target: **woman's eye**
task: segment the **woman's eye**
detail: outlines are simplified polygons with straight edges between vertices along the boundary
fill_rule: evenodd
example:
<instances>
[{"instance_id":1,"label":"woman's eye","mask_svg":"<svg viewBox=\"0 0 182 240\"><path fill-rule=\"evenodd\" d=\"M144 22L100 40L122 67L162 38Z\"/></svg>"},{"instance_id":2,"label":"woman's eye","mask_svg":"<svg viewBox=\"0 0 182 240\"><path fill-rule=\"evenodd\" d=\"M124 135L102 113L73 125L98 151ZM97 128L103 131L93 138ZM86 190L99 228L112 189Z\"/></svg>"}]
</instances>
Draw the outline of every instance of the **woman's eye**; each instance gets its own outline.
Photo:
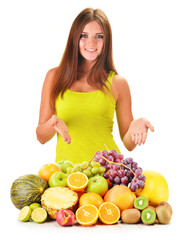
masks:
<instances>
[{"instance_id":1,"label":"woman's eye","mask_svg":"<svg viewBox=\"0 0 182 240\"><path fill-rule=\"evenodd\" d=\"M103 39L104 37L104 35L97 35L96 38Z\"/></svg>"},{"instance_id":2,"label":"woman's eye","mask_svg":"<svg viewBox=\"0 0 182 240\"><path fill-rule=\"evenodd\" d=\"M86 38L88 36L85 34L81 34L80 38Z\"/></svg>"}]
</instances>

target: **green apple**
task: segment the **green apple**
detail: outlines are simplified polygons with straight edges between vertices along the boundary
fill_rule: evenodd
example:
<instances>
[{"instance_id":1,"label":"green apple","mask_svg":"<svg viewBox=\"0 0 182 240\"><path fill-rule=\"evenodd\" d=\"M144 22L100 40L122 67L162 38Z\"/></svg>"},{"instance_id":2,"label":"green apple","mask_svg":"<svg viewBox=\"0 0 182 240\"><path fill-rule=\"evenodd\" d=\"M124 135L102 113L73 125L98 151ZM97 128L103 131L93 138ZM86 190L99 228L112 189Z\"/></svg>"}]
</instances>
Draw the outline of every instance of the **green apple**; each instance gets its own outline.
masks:
<instances>
[{"instance_id":1,"label":"green apple","mask_svg":"<svg viewBox=\"0 0 182 240\"><path fill-rule=\"evenodd\" d=\"M48 183L50 187L56 187L61 186L66 187L67 185L67 177L68 177L65 173L61 172L55 172L50 178Z\"/></svg>"},{"instance_id":2,"label":"green apple","mask_svg":"<svg viewBox=\"0 0 182 240\"><path fill-rule=\"evenodd\" d=\"M66 161L62 160L58 162L57 163L57 164L61 169L64 173L67 173L67 168L69 167L73 167L73 165L70 161Z\"/></svg>"},{"instance_id":3,"label":"green apple","mask_svg":"<svg viewBox=\"0 0 182 240\"><path fill-rule=\"evenodd\" d=\"M86 187L86 192L94 192L98 194L103 197L106 193L108 190L108 185L107 181L104 177L100 176L95 176L93 177L92 177L89 179L87 189Z\"/></svg>"}]
</instances>

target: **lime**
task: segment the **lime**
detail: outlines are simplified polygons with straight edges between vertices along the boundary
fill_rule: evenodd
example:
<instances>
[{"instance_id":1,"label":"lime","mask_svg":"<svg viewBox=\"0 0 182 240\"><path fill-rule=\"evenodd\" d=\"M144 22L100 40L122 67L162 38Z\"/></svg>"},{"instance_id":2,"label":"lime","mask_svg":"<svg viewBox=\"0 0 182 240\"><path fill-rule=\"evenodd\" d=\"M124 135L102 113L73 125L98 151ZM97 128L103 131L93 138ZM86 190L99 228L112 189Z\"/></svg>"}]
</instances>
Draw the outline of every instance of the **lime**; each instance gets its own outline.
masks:
<instances>
[{"instance_id":1,"label":"lime","mask_svg":"<svg viewBox=\"0 0 182 240\"><path fill-rule=\"evenodd\" d=\"M28 206L24 206L20 211L19 216L19 220L25 222L29 220L31 215L31 211L32 212L30 207Z\"/></svg>"},{"instance_id":2,"label":"lime","mask_svg":"<svg viewBox=\"0 0 182 240\"><path fill-rule=\"evenodd\" d=\"M34 222L39 223L43 223L47 218L47 213L45 209L41 207L37 207L39 208L35 208L32 212L31 217Z\"/></svg>"},{"instance_id":3,"label":"lime","mask_svg":"<svg viewBox=\"0 0 182 240\"><path fill-rule=\"evenodd\" d=\"M39 203L33 203L28 206L30 207L32 211L36 208L41 207L41 204Z\"/></svg>"}]
</instances>

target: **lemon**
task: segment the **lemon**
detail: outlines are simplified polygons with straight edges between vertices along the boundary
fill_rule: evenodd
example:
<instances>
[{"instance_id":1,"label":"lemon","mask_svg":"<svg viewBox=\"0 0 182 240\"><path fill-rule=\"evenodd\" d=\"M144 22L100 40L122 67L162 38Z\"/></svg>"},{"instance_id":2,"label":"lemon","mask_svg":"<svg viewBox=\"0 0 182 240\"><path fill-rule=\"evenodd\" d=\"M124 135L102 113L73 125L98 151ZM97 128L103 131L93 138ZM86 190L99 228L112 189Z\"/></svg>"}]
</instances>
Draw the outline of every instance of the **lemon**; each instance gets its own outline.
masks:
<instances>
[{"instance_id":1,"label":"lemon","mask_svg":"<svg viewBox=\"0 0 182 240\"><path fill-rule=\"evenodd\" d=\"M45 209L41 207L37 207L39 208L35 208L32 212L31 217L34 222L39 223L43 223L47 218L47 213Z\"/></svg>"},{"instance_id":2,"label":"lemon","mask_svg":"<svg viewBox=\"0 0 182 240\"><path fill-rule=\"evenodd\" d=\"M148 170L146 170L141 174L146 176L145 185L143 189L139 189L136 193L137 196L142 196L148 198L149 202L153 205L157 205L161 202L163 201L167 202L169 197L169 192L168 185L166 179L159 173L154 171Z\"/></svg>"},{"instance_id":3,"label":"lemon","mask_svg":"<svg viewBox=\"0 0 182 240\"><path fill-rule=\"evenodd\" d=\"M20 211L19 216L19 220L23 222L25 222L29 220L31 215L31 211L32 212L30 207L28 206L24 206Z\"/></svg>"},{"instance_id":4,"label":"lemon","mask_svg":"<svg viewBox=\"0 0 182 240\"><path fill-rule=\"evenodd\" d=\"M30 207L32 211L36 208L41 207L41 204L39 203L33 203L28 206Z\"/></svg>"}]
</instances>

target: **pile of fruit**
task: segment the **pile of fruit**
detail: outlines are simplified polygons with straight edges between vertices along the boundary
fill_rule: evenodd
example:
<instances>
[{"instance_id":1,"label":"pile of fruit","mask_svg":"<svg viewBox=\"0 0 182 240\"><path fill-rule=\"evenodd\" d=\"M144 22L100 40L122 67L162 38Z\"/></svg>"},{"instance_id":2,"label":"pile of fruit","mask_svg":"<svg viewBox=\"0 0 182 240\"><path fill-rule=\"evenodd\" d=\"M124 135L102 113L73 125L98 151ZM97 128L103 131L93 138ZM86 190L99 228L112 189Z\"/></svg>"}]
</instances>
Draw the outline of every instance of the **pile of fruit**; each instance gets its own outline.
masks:
<instances>
[{"instance_id":1,"label":"pile of fruit","mask_svg":"<svg viewBox=\"0 0 182 240\"><path fill-rule=\"evenodd\" d=\"M125 160L123 155L118 153L114 150L109 151L103 150L102 152L98 151L96 153L90 161L85 161L79 164L73 164L68 161L61 161L54 164L47 164L41 167L37 175L31 174L20 177L13 182L11 189L11 199L14 205L20 210L19 217L19 221L28 221L32 220L37 223L42 223L48 218L55 219L60 226L68 226L73 225L76 221L83 226L89 226L97 223L98 220L105 224L112 224L117 223L121 218L121 223L132 224L140 222L148 225L156 223L166 224L169 223L172 215L172 207L167 203L169 195L167 182L161 174L153 171L143 171L132 158L126 158Z\"/></svg>"}]
</instances>

